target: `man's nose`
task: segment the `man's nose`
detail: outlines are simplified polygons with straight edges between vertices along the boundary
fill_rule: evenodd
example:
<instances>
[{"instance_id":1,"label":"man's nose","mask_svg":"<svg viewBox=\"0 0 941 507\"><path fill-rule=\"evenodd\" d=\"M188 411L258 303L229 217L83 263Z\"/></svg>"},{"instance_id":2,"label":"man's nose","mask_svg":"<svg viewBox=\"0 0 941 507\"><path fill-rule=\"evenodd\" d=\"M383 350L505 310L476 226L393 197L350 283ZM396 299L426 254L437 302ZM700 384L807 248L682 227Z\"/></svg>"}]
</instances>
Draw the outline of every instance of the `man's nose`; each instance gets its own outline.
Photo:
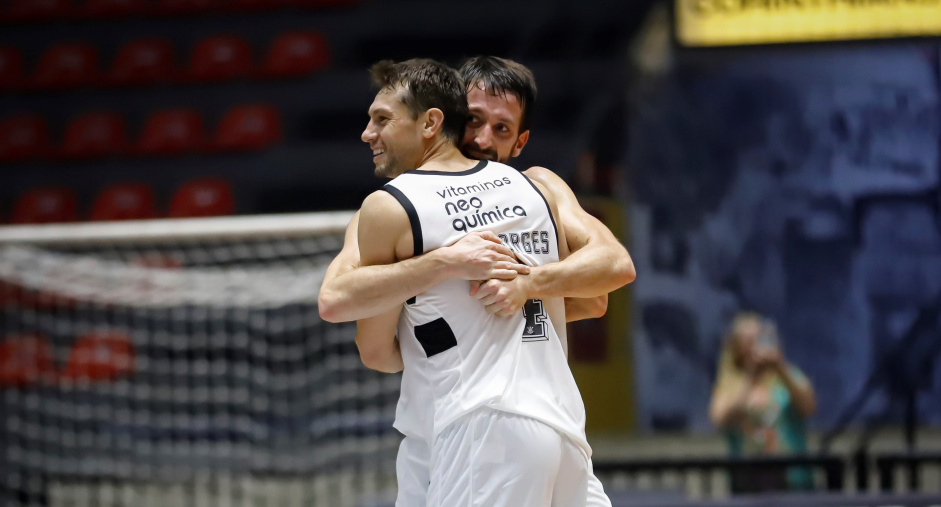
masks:
<instances>
[{"instance_id":1,"label":"man's nose","mask_svg":"<svg viewBox=\"0 0 941 507\"><path fill-rule=\"evenodd\" d=\"M475 142L479 149L488 149L492 147L492 132L489 126L482 126L478 131L475 137Z\"/></svg>"},{"instance_id":2,"label":"man's nose","mask_svg":"<svg viewBox=\"0 0 941 507\"><path fill-rule=\"evenodd\" d=\"M361 135L361 141L368 143L375 139L376 135L372 126L370 122L364 130Z\"/></svg>"}]
</instances>

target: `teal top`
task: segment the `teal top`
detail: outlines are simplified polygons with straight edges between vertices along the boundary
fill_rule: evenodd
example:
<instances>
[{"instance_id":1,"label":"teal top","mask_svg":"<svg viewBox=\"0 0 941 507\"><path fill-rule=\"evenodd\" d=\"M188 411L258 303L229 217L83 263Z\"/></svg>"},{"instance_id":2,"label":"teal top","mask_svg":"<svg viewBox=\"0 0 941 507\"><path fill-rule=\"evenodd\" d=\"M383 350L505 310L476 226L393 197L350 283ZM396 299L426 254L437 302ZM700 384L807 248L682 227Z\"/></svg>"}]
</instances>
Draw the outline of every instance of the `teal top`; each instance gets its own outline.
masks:
<instances>
[{"instance_id":1,"label":"teal top","mask_svg":"<svg viewBox=\"0 0 941 507\"><path fill-rule=\"evenodd\" d=\"M806 453L807 448L807 438L805 421L794 406L788 389L780 378L774 378L762 393L760 387L755 397L760 401L750 403L745 420L740 427L726 431L731 457L749 456L798 454ZM800 490L813 489L813 477L808 467L790 467L787 472L787 482L789 489ZM806 376L796 367L790 366L790 373L796 383L808 383Z\"/></svg>"}]
</instances>

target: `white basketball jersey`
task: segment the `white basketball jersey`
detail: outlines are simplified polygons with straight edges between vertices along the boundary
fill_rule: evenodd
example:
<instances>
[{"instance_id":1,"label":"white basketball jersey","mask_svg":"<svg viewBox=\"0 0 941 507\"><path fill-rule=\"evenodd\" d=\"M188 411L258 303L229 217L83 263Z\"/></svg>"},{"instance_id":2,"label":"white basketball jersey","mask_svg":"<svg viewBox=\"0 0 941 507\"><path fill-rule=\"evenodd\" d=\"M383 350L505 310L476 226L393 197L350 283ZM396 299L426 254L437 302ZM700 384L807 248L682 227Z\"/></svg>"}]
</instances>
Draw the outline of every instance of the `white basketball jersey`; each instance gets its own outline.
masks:
<instances>
[{"instance_id":1,"label":"white basketball jersey","mask_svg":"<svg viewBox=\"0 0 941 507\"><path fill-rule=\"evenodd\" d=\"M561 432L591 455L584 431L585 415L584 406L559 339L565 334L563 299L530 300L519 314L508 318L489 315L481 303L469 295L469 281L453 279L441 283L406 303L397 329L404 365L401 394L397 408L395 427L405 434L427 439L432 445L436 436L451 423L474 410L485 406L536 419ZM476 167L462 172L409 171L391 181L383 188L399 200L410 218L416 255L451 244L473 231L493 231L527 265L536 266L559 261L559 244L556 227L546 199L526 176L503 164L481 161ZM550 306L563 318L555 326L548 316Z\"/></svg>"}]
</instances>

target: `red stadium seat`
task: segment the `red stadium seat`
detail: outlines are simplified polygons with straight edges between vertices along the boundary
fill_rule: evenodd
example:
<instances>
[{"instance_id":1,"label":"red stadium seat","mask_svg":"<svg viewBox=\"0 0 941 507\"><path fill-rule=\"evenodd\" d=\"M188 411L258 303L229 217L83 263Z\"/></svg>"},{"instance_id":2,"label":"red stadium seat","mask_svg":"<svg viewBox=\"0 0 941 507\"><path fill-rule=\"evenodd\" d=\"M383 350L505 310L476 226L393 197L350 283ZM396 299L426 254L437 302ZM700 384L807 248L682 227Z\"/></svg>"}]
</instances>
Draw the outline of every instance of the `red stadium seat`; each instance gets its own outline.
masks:
<instances>
[{"instance_id":1,"label":"red stadium seat","mask_svg":"<svg viewBox=\"0 0 941 507\"><path fill-rule=\"evenodd\" d=\"M37 115L28 114L10 117L0 120L0 162L19 162L40 157L48 150L48 132L45 120Z\"/></svg>"},{"instance_id":2,"label":"red stadium seat","mask_svg":"<svg viewBox=\"0 0 941 507\"><path fill-rule=\"evenodd\" d=\"M282 136L279 113L274 107L267 105L244 105L235 107L228 111L220 121L213 144L215 149L222 151L247 151L264 149L278 142Z\"/></svg>"},{"instance_id":3,"label":"red stadium seat","mask_svg":"<svg viewBox=\"0 0 941 507\"><path fill-rule=\"evenodd\" d=\"M115 113L103 112L95 112L80 116L70 122L66 128L64 141L61 151L61 156L70 159L86 159L118 154L125 150L126 142L126 128L124 120L121 116Z\"/></svg>"},{"instance_id":4,"label":"red stadium seat","mask_svg":"<svg viewBox=\"0 0 941 507\"><path fill-rule=\"evenodd\" d=\"M172 198L170 208L170 216L178 218L189 217L202 217L228 215L234 214L235 204L231 186L227 181L217 178L207 178L186 182L177 189Z\"/></svg>"},{"instance_id":5,"label":"red stadium seat","mask_svg":"<svg viewBox=\"0 0 941 507\"><path fill-rule=\"evenodd\" d=\"M262 71L262 75L274 77L293 77L307 75L327 67L330 63L330 58L327 42L324 36L316 32L311 31L286 32L274 40L267 55Z\"/></svg>"},{"instance_id":6,"label":"red stadium seat","mask_svg":"<svg viewBox=\"0 0 941 507\"><path fill-rule=\"evenodd\" d=\"M219 4L218 0L157 0L156 11L163 15L175 15L201 13L210 11L216 8Z\"/></svg>"},{"instance_id":7,"label":"red stadium seat","mask_svg":"<svg viewBox=\"0 0 941 507\"><path fill-rule=\"evenodd\" d=\"M71 11L70 0L13 0L8 10L6 18L11 21L23 22L38 21L44 21L64 18L70 15Z\"/></svg>"},{"instance_id":8,"label":"red stadium seat","mask_svg":"<svg viewBox=\"0 0 941 507\"><path fill-rule=\"evenodd\" d=\"M90 45L82 43L65 43L54 45L47 49L40 58L33 81L33 85L38 88L64 88L82 86L95 83L98 77L98 56L95 48Z\"/></svg>"},{"instance_id":9,"label":"red stadium seat","mask_svg":"<svg viewBox=\"0 0 941 507\"><path fill-rule=\"evenodd\" d=\"M54 376L54 367L52 346L46 337L36 334L24 334L5 337L0 344L0 386L7 387L22 387Z\"/></svg>"},{"instance_id":10,"label":"red stadium seat","mask_svg":"<svg viewBox=\"0 0 941 507\"><path fill-rule=\"evenodd\" d=\"M189 69L189 78L196 81L207 82L218 81L243 77L249 75L252 67L250 46L242 37L222 35L205 38L198 42L192 53Z\"/></svg>"},{"instance_id":11,"label":"red stadium seat","mask_svg":"<svg viewBox=\"0 0 941 507\"><path fill-rule=\"evenodd\" d=\"M169 109L154 113L147 121L137 151L142 155L177 155L200 150L204 144L204 125L202 117L195 110L187 109Z\"/></svg>"},{"instance_id":12,"label":"red stadium seat","mask_svg":"<svg viewBox=\"0 0 941 507\"><path fill-rule=\"evenodd\" d=\"M22 55L20 51L14 48L0 47L0 91L14 89L20 86L24 78Z\"/></svg>"},{"instance_id":13,"label":"red stadium seat","mask_svg":"<svg viewBox=\"0 0 941 507\"><path fill-rule=\"evenodd\" d=\"M11 219L13 224L33 224L67 222L75 221L77 215L76 196L70 189L57 187L46 187L32 190L25 193L16 201Z\"/></svg>"},{"instance_id":14,"label":"red stadium seat","mask_svg":"<svg viewBox=\"0 0 941 507\"><path fill-rule=\"evenodd\" d=\"M156 209L153 191L150 185L143 183L126 183L111 185L101 190L95 200L92 208L91 221L103 221L149 219L156 218Z\"/></svg>"},{"instance_id":15,"label":"red stadium seat","mask_svg":"<svg viewBox=\"0 0 941 507\"><path fill-rule=\"evenodd\" d=\"M125 333L113 331L99 331L86 333L77 338L72 348L61 379L67 382L84 381L96 382L111 381L131 375L135 371L136 365L135 357L136 352L129 336Z\"/></svg>"},{"instance_id":16,"label":"red stadium seat","mask_svg":"<svg viewBox=\"0 0 941 507\"><path fill-rule=\"evenodd\" d=\"M174 70L172 45L168 40L159 38L148 38L131 41L120 48L116 56L109 79L110 84L119 85L144 85L169 80L172 76Z\"/></svg>"}]
</instances>

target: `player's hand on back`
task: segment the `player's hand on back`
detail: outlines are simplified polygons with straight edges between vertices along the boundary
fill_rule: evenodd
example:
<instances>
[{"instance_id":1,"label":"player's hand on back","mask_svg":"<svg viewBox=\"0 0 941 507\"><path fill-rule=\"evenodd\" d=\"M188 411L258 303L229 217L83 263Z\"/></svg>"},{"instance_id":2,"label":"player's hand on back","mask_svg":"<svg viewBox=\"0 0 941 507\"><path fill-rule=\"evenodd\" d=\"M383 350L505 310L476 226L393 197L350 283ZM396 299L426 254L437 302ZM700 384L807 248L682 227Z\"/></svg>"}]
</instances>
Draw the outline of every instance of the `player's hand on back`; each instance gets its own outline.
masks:
<instances>
[{"instance_id":1,"label":"player's hand on back","mask_svg":"<svg viewBox=\"0 0 941 507\"><path fill-rule=\"evenodd\" d=\"M488 313L503 317L508 317L519 313L529 298L526 284L528 277L523 276L510 280L491 279L484 282L471 282L470 295L481 302Z\"/></svg>"},{"instance_id":2,"label":"player's hand on back","mask_svg":"<svg viewBox=\"0 0 941 507\"><path fill-rule=\"evenodd\" d=\"M493 279L512 280L520 274L528 274L531 268L520 263L511 249L501 243L500 238L491 231L481 231L468 234L450 246L438 250L453 271L454 277L469 280L484 280Z\"/></svg>"}]
</instances>

